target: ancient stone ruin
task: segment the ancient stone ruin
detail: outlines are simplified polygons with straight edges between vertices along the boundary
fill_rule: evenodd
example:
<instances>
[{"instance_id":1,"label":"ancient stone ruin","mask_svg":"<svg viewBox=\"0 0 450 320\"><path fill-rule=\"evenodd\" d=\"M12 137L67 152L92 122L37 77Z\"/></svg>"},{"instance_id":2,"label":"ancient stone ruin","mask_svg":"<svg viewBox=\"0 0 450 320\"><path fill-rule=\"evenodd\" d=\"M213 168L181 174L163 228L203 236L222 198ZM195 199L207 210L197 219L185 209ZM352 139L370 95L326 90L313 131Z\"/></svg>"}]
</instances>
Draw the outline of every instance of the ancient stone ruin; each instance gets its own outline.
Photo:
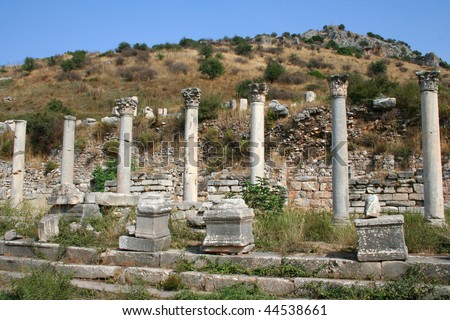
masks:
<instances>
[{"instance_id":1,"label":"ancient stone ruin","mask_svg":"<svg viewBox=\"0 0 450 320\"><path fill-rule=\"evenodd\" d=\"M69 215L79 220L101 215L102 208L115 208L122 218L136 213L136 220L128 226L127 233L117 239L119 252L106 252L99 260L103 262L139 264L140 259L161 259L144 265L171 263L180 257L174 252L163 260L163 252L169 248L173 237L169 228L169 220L184 220L194 231L206 234L202 244L192 254L246 255L255 259L251 252L255 245L253 230L254 211L241 199L245 181L255 184L263 177L287 187L288 198L293 205L313 207L332 207L334 228L350 225L350 214L364 214L364 218L358 218L354 222L358 238L357 261L383 264L387 261L405 261L409 259L403 231L404 219L402 213L411 208L423 213L432 225L445 226L444 207L444 194L439 135L437 72L419 72L418 76L420 85L422 112L423 171L389 173L383 181L377 178L351 177L357 169L357 161L349 156L348 146L347 89L351 84L347 75L336 75L328 78L331 100L332 143L331 166L318 166L314 169L278 167L267 157L264 125L265 103L268 87L266 83L251 83L249 150L250 166L245 173L234 173L227 170L205 174L199 170L199 131L198 114L202 91L195 87L181 90L185 111L183 160L170 172L157 168L151 173L132 173L133 145L133 117L137 114L138 97L128 97L115 100L120 129L116 181L106 181L104 192L94 192L86 185L82 185L74 171L77 163L75 155L76 119L71 116L65 116L60 168L60 180L45 197L47 204L51 207L39 224L39 245L49 241L59 233L58 224L62 216ZM13 207L19 207L24 200L25 151L26 121L16 120L14 128L14 156L12 166L10 188L10 202ZM317 108L305 110L296 118L298 122L309 121L316 117L324 117L326 112ZM247 111L247 100L240 99L239 111L229 111L241 114ZM147 118L154 118L152 110L146 108L143 113ZM0 254L7 252L9 243L0 244ZM132 252L151 253L145 256L134 257ZM398 213L394 215L381 215L386 211ZM7 239L16 239L12 230ZM308 93L307 100L312 101L312 94ZM168 115L163 109L160 115ZM130 256L137 260L127 261ZM161 152L170 153L168 148Z\"/></svg>"}]
</instances>

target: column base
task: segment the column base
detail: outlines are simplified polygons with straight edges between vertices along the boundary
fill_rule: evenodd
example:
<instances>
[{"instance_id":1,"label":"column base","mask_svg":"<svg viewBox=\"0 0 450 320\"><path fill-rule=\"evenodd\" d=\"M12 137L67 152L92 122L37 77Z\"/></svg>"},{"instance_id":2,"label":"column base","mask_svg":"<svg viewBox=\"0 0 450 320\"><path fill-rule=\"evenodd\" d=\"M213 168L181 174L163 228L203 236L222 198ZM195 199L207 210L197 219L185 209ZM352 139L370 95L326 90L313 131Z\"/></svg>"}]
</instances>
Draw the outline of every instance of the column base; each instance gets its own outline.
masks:
<instances>
[{"instance_id":1,"label":"column base","mask_svg":"<svg viewBox=\"0 0 450 320\"><path fill-rule=\"evenodd\" d=\"M350 225L350 221L349 218L332 218L332 225L336 227L345 226L346 226Z\"/></svg>"},{"instance_id":2,"label":"column base","mask_svg":"<svg viewBox=\"0 0 450 320\"><path fill-rule=\"evenodd\" d=\"M434 227L445 227L447 225L445 219L441 218L427 218L427 223Z\"/></svg>"},{"instance_id":3,"label":"column base","mask_svg":"<svg viewBox=\"0 0 450 320\"><path fill-rule=\"evenodd\" d=\"M229 254L233 255L234 254L244 254L249 252L256 246L253 244L249 244L241 247L237 246L201 246L200 250L203 252L208 253Z\"/></svg>"}]
</instances>

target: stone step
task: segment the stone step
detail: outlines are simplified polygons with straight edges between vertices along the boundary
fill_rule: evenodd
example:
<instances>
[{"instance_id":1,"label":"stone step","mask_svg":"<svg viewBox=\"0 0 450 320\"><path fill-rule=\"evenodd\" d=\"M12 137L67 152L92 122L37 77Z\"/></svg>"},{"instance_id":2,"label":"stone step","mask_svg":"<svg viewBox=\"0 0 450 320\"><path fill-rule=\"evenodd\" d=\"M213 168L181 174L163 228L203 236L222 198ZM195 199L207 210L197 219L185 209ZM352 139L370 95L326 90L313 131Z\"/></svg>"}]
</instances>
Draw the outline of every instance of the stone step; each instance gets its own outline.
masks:
<instances>
[{"instance_id":1,"label":"stone step","mask_svg":"<svg viewBox=\"0 0 450 320\"><path fill-rule=\"evenodd\" d=\"M128 284L138 279L142 280L150 287L157 287L171 275L176 274L180 276L182 286L193 291L213 292L222 288L238 284L247 284L256 286L265 293L282 297L300 292L305 284L314 283L334 284L348 287L355 286L381 286L386 282L382 281L367 280L314 278L282 278L241 275L226 275L192 271L176 273L170 269L141 267L100 266L64 264L60 262L51 262L44 260L19 257L0 256L0 270L11 274L16 277L21 275L17 271L27 272L33 267L39 267L48 264L53 265L58 269L72 273L74 277L73 284L80 287L111 292L117 292L121 290L126 290ZM450 293L450 286L439 286L439 292ZM110 286L104 281L113 282ZM156 288L152 292L157 293ZM164 298L170 298L169 294Z\"/></svg>"},{"instance_id":2,"label":"stone step","mask_svg":"<svg viewBox=\"0 0 450 320\"><path fill-rule=\"evenodd\" d=\"M138 267L174 269L180 261L185 260L197 265L204 264L208 261L220 263L231 262L239 265L244 268L249 269L286 264L290 264L299 266L321 278L360 279L380 279L384 278L395 279L401 277L410 266L420 265L427 274L450 285L450 256L432 257L411 256L405 261L361 262L357 261L355 255L345 254L322 256L282 256L276 253L256 252L240 255L215 255L189 251L175 250L170 250L152 253L115 250L110 250L100 253L95 249L89 248L67 247L64 256L60 257L58 244L34 242L28 239L9 241L0 240L0 257L23 257L43 259L50 261L57 261L70 265L84 264L99 268L103 266L118 267ZM95 273L97 269L93 268L90 272Z\"/></svg>"}]
</instances>

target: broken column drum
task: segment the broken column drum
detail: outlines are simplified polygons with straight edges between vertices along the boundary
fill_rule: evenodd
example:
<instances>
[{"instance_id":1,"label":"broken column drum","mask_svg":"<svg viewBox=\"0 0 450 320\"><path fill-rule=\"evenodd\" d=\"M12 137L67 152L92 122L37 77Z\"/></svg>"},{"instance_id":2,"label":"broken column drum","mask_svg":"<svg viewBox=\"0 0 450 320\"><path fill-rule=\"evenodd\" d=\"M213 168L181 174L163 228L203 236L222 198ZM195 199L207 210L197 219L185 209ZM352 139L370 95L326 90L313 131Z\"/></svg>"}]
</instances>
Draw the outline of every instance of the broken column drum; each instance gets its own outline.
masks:
<instances>
[{"instance_id":1,"label":"broken column drum","mask_svg":"<svg viewBox=\"0 0 450 320\"><path fill-rule=\"evenodd\" d=\"M68 184L73 184L74 168L74 156L75 138L76 118L72 116L65 116L64 126L63 141L61 160L61 184L70 183Z\"/></svg>"},{"instance_id":2,"label":"broken column drum","mask_svg":"<svg viewBox=\"0 0 450 320\"><path fill-rule=\"evenodd\" d=\"M428 72L417 72L416 75L418 76L421 94L422 139L423 153L423 167L424 189L424 214L428 221L434 225L445 225L442 171L440 137L439 113L438 102L438 81L439 71L430 71Z\"/></svg>"},{"instance_id":3,"label":"broken column drum","mask_svg":"<svg viewBox=\"0 0 450 320\"><path fill-rule=\"evenodd\" d=\"M128 97L115 100L120 116L120 138L117 171L117 192L128 194L130 193L131 179L131 162L132 130L133 116L136 112L138 100L137 97Z\"/></svg>"},{"instance_id":4,"label":"broken column drum","mask_svg":"<svg viewBox=\"0 0 450 320\"><path fill-rule=\"evenodd\" d=\"M198 88L186 88L181 92L185 102L185 134L184 164L183 187L183 200L196 202L198 195L198 111L201 94L201 90Z\"/></svg>"},{"instance_id":5,"label":"broken column drum","mask_svg":"<svg viewBox=\"0 0 450 320\"><path fill-rule=\"evenodd\" d=\"M26 126L27 122L23 120L15 120L14 139L14 144L12 170L11 188L11 192L10 203L12 207L16 207L23 202L23 188L25 168L25 153L26 131Z\"/></svg>"},{"instance_id":6,"label":"broken column drum","mask_svg":"<svg viewBox=\"0 0 450 320\"><path fill-rule=\"evenodd\" d=\"M250 155L250 182L253 184L257 183L257 178L264 178L265 176L264 172L265 166L264 151L265 153L264 144L264 106L265 98L268 92L268 86L264 83L250 83L251 101L251 122L250 143L249 147Z\"/></svg>"},{"instance_id":7,"label":"broken column drum","mask_svg":"<svg viewBox=\"0 0 450 320\"><path fill-rule=\"evenodd\" d=\"M348 75L336 75L328 77L330 92L332 99L332 187L333 209L333 223L337 225L349 223L349 197L348 174L348 153L347 130L346 100L348 84Z\"/></svg>"},{"instance_id":8,"label":"broken column drum","mask_svg":"<svg viewBox=\"0 0 450 320\"><path fill-rule=\"evenodd\" d=\"M203 218L206 225L206 236L203 242L202 251L214 253L226 253L230 254L245 253L249 252L254 246L254 240L252 230L252 225L254 214L252 209L247 207L243 199L224 199L219 203L212 206L211 209L205 212Z\"/></svg>"}]
</instances>

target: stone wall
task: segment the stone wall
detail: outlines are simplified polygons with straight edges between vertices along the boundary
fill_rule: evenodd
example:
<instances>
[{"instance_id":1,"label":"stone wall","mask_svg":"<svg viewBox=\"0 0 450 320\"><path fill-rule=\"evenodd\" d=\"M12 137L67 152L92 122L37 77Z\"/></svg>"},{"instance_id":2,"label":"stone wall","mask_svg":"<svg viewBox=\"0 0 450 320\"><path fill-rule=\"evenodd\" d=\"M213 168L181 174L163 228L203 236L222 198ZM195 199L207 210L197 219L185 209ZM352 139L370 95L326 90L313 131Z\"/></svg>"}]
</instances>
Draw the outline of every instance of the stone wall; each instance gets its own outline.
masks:
<instances>
[{"instance_id":1,"label":"stone wall","mask_svg":"<svg viewBox=\"0 0 450 320\"><path fill-rule=\"evenodd\" d=\"M402 212L408 210L423 211L423 196L422 157L410 157L403 159L396 159L392 156L372 155L362 152L350 152L349 157L350 168L349 195L351 212L358 213L363 211L365 198L372 193L378 195L383 211ZM326 164L324 160L306 161L297 166L276 165L269 160L266 166L266 172L269 176L271 185L287 186L289 203L297 207L332 208L332 194L331 165ZM132 174L131 192L135 194L152 193L162 194L165 198L180 203L182 199L182 164L165 166L156 166L144 169L151 172ZM215 201L228 197L241 195L244 182L249 179L249 172L240 168L238 174L230 169L212 173L200 170L199 183L199 201ZM49 196L53 187L59 183L60 175L59 168L44 175L45 163L41 163L39 168L28 166L25 173L24 194L26 200L43 199ZM100 145L76 153L74 183L81 191L89 191L93 170L104 158ZM0 200L8 199L10 195L11 162L0 161ZM444 198L446 206L450 208L450 157L443 157ZM105 191L116 191L116 181L107 181ZM59 164L60 154L56 153L48 159Z\"/></svg>"}]
</instances>

